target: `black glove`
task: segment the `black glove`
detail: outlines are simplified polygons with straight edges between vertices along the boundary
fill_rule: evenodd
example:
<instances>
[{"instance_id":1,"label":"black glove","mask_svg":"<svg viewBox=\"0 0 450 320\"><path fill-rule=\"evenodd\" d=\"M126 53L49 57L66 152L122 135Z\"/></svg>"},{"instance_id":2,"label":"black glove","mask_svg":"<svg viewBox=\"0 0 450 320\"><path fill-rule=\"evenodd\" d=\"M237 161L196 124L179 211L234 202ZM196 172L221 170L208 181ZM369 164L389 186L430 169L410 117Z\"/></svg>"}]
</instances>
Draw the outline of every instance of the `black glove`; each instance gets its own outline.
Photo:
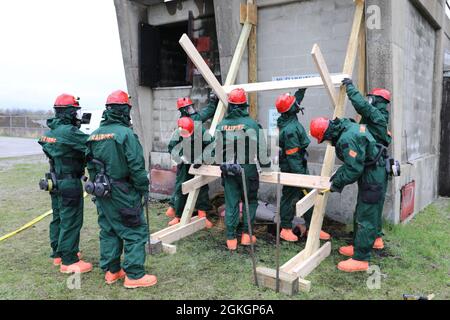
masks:
<instances>
[{"instance_id":1,"label":"black glove","mask_svg":"<svg viewBox=\"0 0 450 320\"><path fill-rule=\"evenodd\" d=\"M351 85L353 85L353 83L352 79L348 78L344 78L346 79L343 79L342 84L346 86Z\"/></svg>"},{"instance_id":2,"label":"black glove","mask_svg":"<svg viewBox=\"0 0 450 320\"><path fill-rule=\"evenodd\" d=\"M336 193L334 192L338 193L341 193L343 189L344 188L338 188L333 184L332 183L330 190L331 193Z\"/></svg>"},{"instance_id":3,"label":"black glove","mask_svg":"<svg viewBox=\"0 0 450 320\"><path fill-rule=\"evenodd\" d=\"M219 101L219 99L217 95L212 91L209 94L209 102L215 104L213 105L217 105Z\"/></svg>"},{"instance_id":4,"label":"black glove","mask_svg":"<svg viewBox=\"0 0 450 320\"><path fill-rule=\"evenodd\" d=\"M302 94L304 95L307 89L308 88L300 88L295 92L295 96L300 95L298 94Z\"/></svg>"},{"instance_id":5,"label":"black glove","mask_svg":"<svg viewBox=\"0 0 450 320\"><path fill-rule=\"evenodd\" d=\"M194 169L198 169L203 165L201 164L195 164L193 165Z\"/></svg>"}]
</instances>

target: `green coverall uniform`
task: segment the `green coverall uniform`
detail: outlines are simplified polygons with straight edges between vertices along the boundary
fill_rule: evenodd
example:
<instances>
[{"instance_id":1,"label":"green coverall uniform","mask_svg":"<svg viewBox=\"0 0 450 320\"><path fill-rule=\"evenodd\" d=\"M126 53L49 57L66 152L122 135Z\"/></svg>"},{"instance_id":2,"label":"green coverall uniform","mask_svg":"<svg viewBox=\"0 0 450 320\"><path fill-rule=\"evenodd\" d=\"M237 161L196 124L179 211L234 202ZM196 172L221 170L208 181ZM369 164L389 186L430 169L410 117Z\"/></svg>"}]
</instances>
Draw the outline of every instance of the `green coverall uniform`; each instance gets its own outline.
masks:
<instances>
[{"instance_id":1,"label":"green coverall uniform","mask_svg":"<svg viewBox=\"0 0 450 320\"><path fill-rule=\"evenodd\" d=\"M336 155L344 163L331 178L332 184L331 191L340 193L345 186L358 182L358 192L357 203L354 218L354 254L353 259L361 261L369 261L373 244L377 236L378 216L379 202L382 196L383 184L386 178L385 159L382 157L375 161L380 152L375 140L368 130L365 125L360 125L349 119L337 119L330 122L329 127L325 133L324 140L330 140L336 149Z\"/></svg>"},{"instance_id":2,"label":"green coverall uniform","mask_svg":"<svg viewBox=\"0 0 450 320\"><path fill-rule=\"evenodd\" d=\"M377 142L388 148L392 140L389 130L389 112L387 109L388 101L379 97L374 97L375 101L373 105L366 100L360 93L353 84L347 84L347 94L355 109L362 117L360 123L366 125L368 130L373 136ZM382 196L378 204L377 238L383 236L382 228L383 220L382 222L384 204L388 183L388 178L386 175L386 179L383 183Z\"/></svg>"},{"instance_id":3,"label":"green coverall uniform","mask_svg":"<svg viewBox=\"0 0 450 320\"><path fill-rule=\"evenodd\" d=\"M192 178L192 176L188 174L189 168L183 168L183 164L177 167L177 172L175 188L171 198L169 201L170 206L175 209L177 218L182 216L182 210L180 214L176 208L176 204L177 199L182 199L186 196L182 194L181 185L186 181ZM217 105L217 102L211 100L207 105L198 112L191 114L187 113L186 108L180 108L180 118L185 117L189 117L196 122L201 122L203 123L214 117ZM208 211L212 209L209 198L209 185L205 185L200 188L195 208L204 211ZM175 145L170 146L169 144L169 154L174 146ZM181 170L183 172L178 172ZM178 203L182 203L182 201Z\"/></svg>"},{"instance_id":4,"label":"green coverall uniform","mask_svg":"<svg viewBox=\"0 0 450 320\"><path fill-rule=\"evenodd\" d=\"M299 90L295 93L296 101L288 112L281 114L277 121L277 125L279 130L279 163L281 172L309 175L309 171L307 165L307 152L306 150L310 143L310 140L307 135L304 128L298 120L297 115L300 105L304 98L305 90ZM292 221L295 215L295 204L305 196L303 189L297 187L283 186L281 202L281 227L284 229L292 229ZM307 227L309 227L313 211L313 207L303 216ZM304 191L309 192L309 190Z\"/></svg>"},{"instance_id":5,"label":"green coverall uniform","mask_svg":"<svg viewBox=\"0 0 450 320\"><path fill-rule=\"evenodd\" d=\"M85 161L86 143L88 136L82 132L77 127L73 125L73 117L70 113L77 110L73 107L68 107L63 110L57 111L56 117L47 120L47 125L51 130L46 132L39 140L44 152L53 164L50 169L56 174L57 181L57 185L56 189L50 192L52 205L53 215L49 228L50 242L52 250L51 258L56 258L61 257L63 265L70 265L79 261L78 254L79 250L80 232L83 222L83 190L80 178L84 174L85 168Z\"/></svg>"},{"instance_id":6,"label":"green coverall uniform","mask_svg":"<svg viewBox=\"0 0 450 320\"><path fill-rule=\"evenodd\" d=\"M177 174L173 200L173 207L178 218L181 218L187 199L188 195L182 193L182 184L185 182L195 177L189 174L189 170L192 164L200 162L202 154L195 155L194 151L195 141L202 140L202 150L209 144L211 143L211 139L202 137L206 131L200 122L195 122L195 126L194 135L187 139L180 136L178 129L174 134L169 144L168 150L170 154L176 148L180 148L176 155L180 157L179 162L180 162L177 166ZM196 208L203 210L209 210L211 206L209 202L208 187L206 184L205 188L201 188L196 204ZM189 152L184 152L182 148L190 148ZM184 163L181 159L183 157L189 163Z\"/></svg>"},{"instance_id":7,"label":"green coverall uniform","mask_svg":"<svg viewBox=\"0 0 450 320\"><path fill-rule=\"evenodd\" d=\"M222 148L223 153L215 156L225 163L240 163L245 173L251 223L253 224L256 214L258 204L257 197L259 186L259 176L256 164L250 164L255 162L255 156L259 162L260 148L264 153L266 149L266 140L259 136L260 125L250 117L247 109L248 105L238 106L229 103L229 112L225 117L218 125L216 131L216 144L219 137L222 141L218 142ZM243 209L243 226L242 231L249 234L242 181L242 177L224 176L222 181L224 186L225 196L225 208L226 214L225 219L227 240L236 239L238 224L239 226L239 204L241 200L244 204ZM261 164L261 167L270 167L270 162L267 164Z\"/></svg>"},{"instance_id":8,"label":"green coverall uniform","mask_svg":"<svg viewBox=\"0 0 450 320\"><path fill-rule=\"evenodd\" d=\"M103 113L104 118L99 128L90 135L87 144L89 148L89 158L93 158L101 161L105 164L106 174L111 180L111 197L96 197L95 201L98 212L98 221L100 228L100 268L106 272L117 273L121 268L120 258L123 250L124 254L123 268L129 279L141 279L145 274L144 265L146 256L145 247L148 237L148 227L144 218L142 200L148 194L149 182L145 168L145 164L142 147L137 136L130 127L129 105L113 105ZM88 162L89 177L93 181L100 168L92 162Z\"/></svg>"}]
</instances>

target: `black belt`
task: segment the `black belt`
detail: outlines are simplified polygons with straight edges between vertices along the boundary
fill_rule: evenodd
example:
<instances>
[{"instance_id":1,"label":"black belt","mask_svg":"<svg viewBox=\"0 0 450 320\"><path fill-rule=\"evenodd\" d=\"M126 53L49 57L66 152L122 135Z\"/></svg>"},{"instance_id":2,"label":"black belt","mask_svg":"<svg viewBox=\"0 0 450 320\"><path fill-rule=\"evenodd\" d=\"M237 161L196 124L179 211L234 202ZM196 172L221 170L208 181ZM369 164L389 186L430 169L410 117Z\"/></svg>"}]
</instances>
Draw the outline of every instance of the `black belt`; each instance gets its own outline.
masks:
<instances>
[{"instance_id":1,"label":"black belt","mask_svg":"<svg viewBox=\"0 0 450 320\"><path fill-rule=\"evenodd\" d=\"M71 173L67 174L54 174L56 175L56 179L58 180L75 179L80 179L82 175L83 174L78 174Z\"/></svg>"}]
</instances>

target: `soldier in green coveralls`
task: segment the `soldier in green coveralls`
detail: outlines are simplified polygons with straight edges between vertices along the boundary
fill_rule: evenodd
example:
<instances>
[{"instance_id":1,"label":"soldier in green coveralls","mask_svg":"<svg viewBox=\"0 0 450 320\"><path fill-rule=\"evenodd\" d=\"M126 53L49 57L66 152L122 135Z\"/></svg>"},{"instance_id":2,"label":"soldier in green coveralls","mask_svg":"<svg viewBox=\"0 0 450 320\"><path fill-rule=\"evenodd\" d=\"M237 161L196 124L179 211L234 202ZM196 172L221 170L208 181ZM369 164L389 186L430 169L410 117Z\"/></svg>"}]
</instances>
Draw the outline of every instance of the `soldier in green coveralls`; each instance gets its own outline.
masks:
<instances>
[{"instance_id":1,"label":"soldier in green coveralls","mask_svg":"<svg viewBox=\"0 0 450 320\"><path fill-rule=\"evenodd\" d=\"M300 174L305 175L309 174L307 163L307 148L310 144L310 140L307 135L304 128L298 119L297 114L302 111L301 104L304 98L306 89L299 89L294 96L288 94L284 94L278 97L276 104L277 111L281 114L277 121L277 125L279 132L279 163L281 172ZM295 215L296 203L303 198L308 191L297 187L283 186L280 211L281 217L281 229L280 237L286 241L294 242L298 241L298 237L292 232L292 221ZM313 211L313 207L303 216L307 227L309 227ZM320 237L321 240L329 240L331 235L321 230ZM302 234L306 233L305 226L300 226Z\"/></svg>"},{"instance_id":2,"label":"soldier in green coveralls","mask_svg":"<svg viewBox=\"0 0 450 320\"><path fill-rule=\"evenodd\" d=\"M319 143L326 141L330 142L336 149L336 155L344 163L331 178L331 192L341 192L345 186L358 182L358 192L357 203L354 218L354 237L351 252L347 252L348 247L342 247L339 253L353 257L338 264L338 269L347 272L367 271L372 247L377 235L378 204L382 197L383 184L387 174L383 154L383 149L378 147L376 141L365 125L360 125L349 119L336 119L332 121L324 118L318 118L311 121L310 129L311 135L317 139Z\"/></svg>"},{"instance_id":3,"label":"soldier in green coveralls","mask_svg":"<svg viewBox=\"0 0 450 320\"><path fill-rule=\"evenodd\" d=\"M365 124L370 132L378 143L388 148L392 140L391 134L389 130L389 112L387 109L391 99L391 94L387 89L376 88L372 90L366 100L363 96L355 87L351 79L347 78L343 80L343 84L346 86L347 94L355 109L360 116L361 114L361 124ZM378 204L377 238L374 243L373 248L376 249L383 249L384 247L382 227L382 217L388 182L388 176L383 184L382 197Z\"/></svg>"},{"instance_id":4,"label":"soldier in green coveralls","mask_svg":"<svg viewBox=\"0 0 450 320\"><path fill-rule=\"evenodd\" d=\"M79 250L80 232L83 222L83 192L81 178L84 174L86 162L85 157L87 135L80 131L81 120L77 115L80 110L78 99L71 95L63 94L58 96L54 104L55 117L47 120L47 124L50 129L38 140L50 162L50 171L40 183L40 189L50 191L53 213L53 218L50 224L50 242L52 251L53 265L60 265L60 271L64 273L78 272L82 273L92 271L92 265L79 259Z\"/></svg>"},{"instance_id":5,"label":"soldier in green coveralls","mask_svg":"<svg viewBox=\"0 0 450 320\"><path fill-rule=\"evenodd\" d=\"M237 250L237 228L239 224L239 202L244 200L242 178L240 175L236 175L233 168L240 165L245 173L251 223L254 221L258 204L257 197L259 186L259 177L257 167L255 160L259 162L262 160L260 156L267 152L265 139L260 136L260 132L261 126L249 116L246 92L242 89L234 89L228 96L228 111L224 119L218 124L216 132L216 150L224 151L216 153L216 162L221 163L222 175L225 192L225 210L226 214L225 219L227 238L227 246L229 250ZM250 240L249 229L246 217L247 213L244 205L243 216L243 229L241 240L241 244L247 246L256 242L256 237ZM270 167L270 159L265 163L261 163L261 167Z\"/></svg>"},{"instance_id":6,"label":"soldier in green coveralls","mask_svg":"<svg viewBox=\"0 0 450 320\"><path fill-rule=\"evenodd\" d=\"M143 202L148 201L149 182L144 160L142 147L137 136L130 127L130 115L131 107L128 94L120 90L114 92L107 97L106 107L100 127L90 135L87 143L89 150L89 158L88 167L90 178L91 188L90 193L94 193L98 214L98 221L100 228L100 267L105 273L105 280L107 284L111 284L125 277L124 285L127 288L149 287L157 284L157 278L153 275L145 274L144 264L146 256L145 247L148 237L148 228L143 213ZM121 265L121 256L123 252L124 259ZM88 192L88 183L85 188ZM97 184L92 188L93 182Z\"/></svg>"},{"instance_id":7,"label":"soldier in green coveralls","mask_svg":"<svg viewBox=\"0 0 450 320\"><path fill-rule=\"evenodd\" d=\"M202 156L204 148L211 143L211 139L203 137L206 131L201 122L195 121L189 117L183 117L178 120L178 128L175 132L169 144L168 150L171 154L172 158L177 164L177 172L176 183L174 193L173 205L178 223L182 215L188 196L182 193L182 183L195 177L189 174L189 169L193 163L195 168L199 168L203 160ZM197 207L205 207L210 205L206 202L209 198L204 197L197 200ZM207 228L212 228L212 223L208 220L206 220L206 224ZM196 150L195 145L197 142L201 147Z\"/></svg>"},{"instance_id":8,"label":"soldier in green coveralls","mask_svg":"<svg viewBox=\"0 0 450 320\"><path fill-rule=\"evenodd\" d=\"M177 99L177 108L180 112L180 118L185 117L191 118L194 122L205 122L213 117L215 113L218 101L218 99L215 95L211 95L209 104L197 112L191 99L187 97ZM178 224L180 221L181 214L176 213L175 204L176 199L183 199L184 196L181 191L181 184L187 180L188 180L187 176L179 172L178 173L179 167L177 167L177 175L175 188L169 203L169 207L166 212L166 216L173 219L169 222L169 226L172 225ZM200 189L196 203L196 207L199 217L207 217L207 211L211 210L211 207L209 199L209 189L208 185L204 185ZM206 224L207 228L210 228L214 225L206 218ZM169 151L170 153L173 147L169 146Z\"/></svg>"}]
</instances>

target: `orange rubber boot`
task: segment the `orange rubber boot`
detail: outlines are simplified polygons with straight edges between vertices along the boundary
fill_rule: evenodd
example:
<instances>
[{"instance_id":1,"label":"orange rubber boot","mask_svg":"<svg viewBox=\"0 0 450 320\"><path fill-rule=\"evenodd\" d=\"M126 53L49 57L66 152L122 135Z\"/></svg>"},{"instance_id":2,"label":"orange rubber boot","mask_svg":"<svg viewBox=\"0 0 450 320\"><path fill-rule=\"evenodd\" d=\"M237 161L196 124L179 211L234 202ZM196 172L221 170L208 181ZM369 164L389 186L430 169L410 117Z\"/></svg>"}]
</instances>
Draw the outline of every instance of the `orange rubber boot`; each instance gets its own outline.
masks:
<instances>
[{"instance_id":1,"label":"orange rubber boot","mask_svg":"<svg viewBox=\"0 0 450 320\"><path fill-rule=\"evenodd\" d=\"M114 283L121 279L125 278L126 275L123 269L122 269L116 273L112 273L109 271L106 272L105 276L105 280L106 284L110 284L109 285Z\"/></svg>"},{"instance_id":2,"label":"orange rubber boot","mask_svg":"<svg viewBox=\"0 0 450 320\"><path fill-rule=\"evenodd\" d=\"M339 252L340 254L348 257L352 257L354 254L354 248L351 244L350 246L346 246L342 247L339 248Z\"/></svg>"},{"instance_id":3,"label":"orange rubber boot","mask_svg":"<svg viewBox=\"0 0 450 320\"><path fill-rule=\"evenodd\" d=\"M251 245L250 240L250 235L246 233L242 233L241 241L241 245L247 246ZM256 238L253 234L252 239L252 243L255 244L256 242Z\"/></svg>"},{"instance_id":4,"label":"orange rubber boot","mask_svg":"<svg viewBox=\"0 0 450 320\"><path fill-rule=\"evenodd\" d=\"M384 249L384 243L382 238L380 237L376 239L373 246L373 249L380 250Z\"/></svg>"},{"instance_id":5,"label":"orange rubber boot","mask_svg":"<svg viewBox=\"0 0 450 320\"><path fill-rule=\"evenodd\" d=\"M321 229L319 239L323 241L327 241L331 239L331 235L326 232L322 230ZM306 235L308 236L309 231L310 230L306 231Z\"/></svg>"},{"instance_id":6,"label":"orange rubber boot","mask_svg":"<svg viewBox=\"0 0 450 320\"><path fill-rule=\"evenodd\" d=\"M53 261L53 265L56 266L60 266L62 262L62 258L58 257L59 258L54 258ZM80 260L82 257L82 253L80 252L78 252L77 255Z\"/></svg>"},{"instance_id":7,"label":"orange rubber boot","mask_svg":"<svg viewBox=\"0 0 450 320\"><path fill-rule=\"evenodd\" d=\"M207 215L205 211L199 210L198 211L198 217L201 218L206 218L206 228L209 229L213 227L213 223L209 220L207 219Z\"/></svg>"},{"instance_id":8,"label":"orange rubber boot","mask_svg":"<svg viewBox=\"0 0 450 320\"><path fill-rule=\"evenodd\" d=\"M176 217L172 219L168 224L168 226L172 226L178 224L180 222L180 218Z\"/></svg>"},{"instance_id":9,"label":"orange rubber boot","mask_svg":"<svg viewBox=\"0 0 450 320\"><path fill-rule=\"evenodd\" d=\"M166 212L165 215L170 218L174 218L175 216L175 212L174 208L170 207L169 207Z\"/></svg>"},{"instance_id":10,"label":"orange rubber boot","mask_svg":"<svg viewBox=\"0 0 450 320\"><path fill-rule=\"evenodd\" d=\"M293 233L292 229L282 229L281 233L280 234L280 238L286 241L291 242L296 242L298 241L298 237Z\"/></svg>"},{"instance_id":11,"label":"orange rubber boot","mask_svg":"<svg viewBox=\"0 0 450 320\"><path fill-rule=\"evenodd\" d=\"M338 269L345 272L358 272L367 271L369 266L369 262L367 261L360 261L352 259L348 259L348 260L340 262L337 266Z\"/></svg>"},{"instance_id":12,"label":"orange rubber boot","mask_svg":"<svg viewBox=\"0 0 450 320\"><path fill-rule=\"evenodd\" d=\"M82 260L77 261L79 262L69 265L65 265L61 264L60 268L60 272L63 273L86 273L92 271L92 264L84 261Z\"/></svg>"},{"instance_id":13,"label":"orange rubber boot","mask_svg":"<svg viewBox=\"0 0 450 320\"><path fill-rule=\"evenodd\" d=\"M238 242L237 239L233 239L231 240L227 240L227 248L232 251L238 250L237 249Z\"/></svg>"},{"instance_id":14,"label":"orange rubber boot","mask_svg":"<svg viewBox=\"0 0 450 320\"><path fill-rule=\"evenodd\" d=\"M148 274L137 280L130 279L126 276L125 275L124 287L126 288L133 289L143 287L149 287L155 285L157 282L157 277L153 275L148 275Z\"/></svg>"}]
</instances>

